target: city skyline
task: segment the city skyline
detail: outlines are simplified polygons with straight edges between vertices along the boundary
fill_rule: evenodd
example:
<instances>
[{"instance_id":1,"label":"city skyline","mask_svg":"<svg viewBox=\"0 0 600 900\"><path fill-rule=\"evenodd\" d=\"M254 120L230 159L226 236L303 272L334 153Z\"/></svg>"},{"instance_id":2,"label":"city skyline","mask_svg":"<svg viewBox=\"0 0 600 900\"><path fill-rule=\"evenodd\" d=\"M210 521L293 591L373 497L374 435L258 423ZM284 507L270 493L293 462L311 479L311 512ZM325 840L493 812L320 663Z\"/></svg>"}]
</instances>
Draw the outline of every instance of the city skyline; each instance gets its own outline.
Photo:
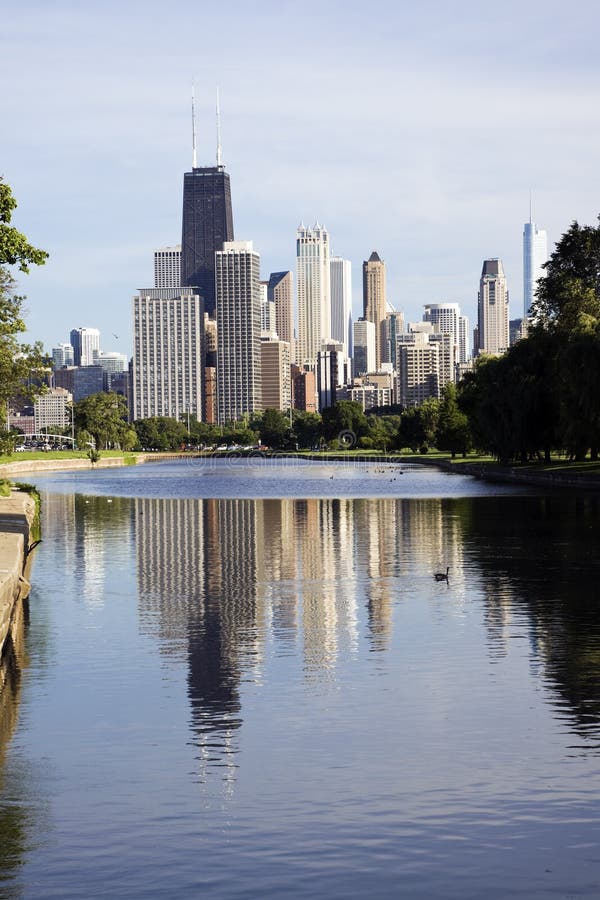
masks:
<instances>
[{"instance_id":1,"label":"city skyline","mask_svg":"<svg viewBox=\"0 0 600 900\"><path fill-rule=\"evenodd\" d=\"M181 175L190 161L189 93L192 77L197 80L198 154L200 165L215 164L214 96L217 84L221 89L224 160L235 179L235 231L252 239L261 256L264 273L294 269L293 233L298 221L324 221L332 237L332 253L352 261L355 273L374 245L387 263L388 299L411 320L425 303L456 302L474 322L480 260L500 256L512 288L513 314L521 307L522 237L530 187L536 196L536 217L553 242L574 220L592 224L598 213L595 151L600 129L589 115L598 77L592 36L599 13L591 3L582 3L575 15L534 2L515 19L515 3L485 13L468 1L451 10L436 4L436 31L431 34L429 9L378 3L368 16L356 3L328 5L318 33L282 6L267 2L249 22L234 1L226 42L205 47L200 59L192 36L199 27L217 32L218 11L181 3L178 16L166 17L151 3L142 18L110 1L102 14L66 1L51 9L34 2L34 13L13 9L3 38L0 69L9 88L0 100L11 138L4 148L2 173L19 201L13 223L51 254L47 265L19 279L19 291L26 294L29 336L50 346L65 338L57 322L93 321L103 333L116 332L128 353L131 345L128 300L135 289L152 283L152 250L180 241ZM492 29L507 39L492 47L483 39ZM355 277L353 315L360 311L360 283ZM250 53L253 41L270 48L268 55ZM324 38L334 28L340 39L333 48ZM497 116L508 140L497 141ZM294 28L294 42L280 40ZM481 108L496 114L483 119Z\"/></svg>"}]
</instances>

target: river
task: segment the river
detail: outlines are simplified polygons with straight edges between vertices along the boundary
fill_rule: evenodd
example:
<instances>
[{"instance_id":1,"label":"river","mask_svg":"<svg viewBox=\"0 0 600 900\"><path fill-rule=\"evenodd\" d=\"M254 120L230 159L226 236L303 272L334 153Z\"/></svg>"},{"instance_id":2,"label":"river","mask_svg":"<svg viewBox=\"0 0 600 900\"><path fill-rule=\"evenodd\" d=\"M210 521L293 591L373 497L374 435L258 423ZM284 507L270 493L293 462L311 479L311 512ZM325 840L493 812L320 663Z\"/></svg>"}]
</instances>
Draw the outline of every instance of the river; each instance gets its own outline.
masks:
<instances>
[{"instance_id":1,"label":"river","mask_svg":"<svg viewBox=\"0 0 600 900\"><path fill-rule=\"evenodd\" d=\"M123 469L35 476L43 504L43 542L35 552L31 598L4 667L5 686L0 693L0 898L43 898L413 898L598 897L600 887L600 615L598 605L600 497L492 485L417 466L226 461L151 464ZM448 581L433 578L449 566Z\"/></svg>"}]
</instances>

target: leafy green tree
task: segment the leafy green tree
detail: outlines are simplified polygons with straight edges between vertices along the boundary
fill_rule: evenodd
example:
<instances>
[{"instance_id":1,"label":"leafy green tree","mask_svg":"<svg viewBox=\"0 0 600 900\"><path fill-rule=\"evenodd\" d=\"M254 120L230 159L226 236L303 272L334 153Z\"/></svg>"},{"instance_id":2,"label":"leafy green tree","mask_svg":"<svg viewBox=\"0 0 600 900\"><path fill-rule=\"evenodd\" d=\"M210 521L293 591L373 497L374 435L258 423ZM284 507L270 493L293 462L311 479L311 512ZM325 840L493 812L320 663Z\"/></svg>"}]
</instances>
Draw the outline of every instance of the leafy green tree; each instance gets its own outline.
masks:
<instances>
[{"instance_id":1,"label":"leafy green tree","mask_svg":"<svg viewBox=\"0 0 600 900\"><path fill-rule=\"evenodd\" d=\"M27 273L31 264L42 265L47 257L47 253L32 246L21 232L10 225L13 211L17 204L9 187L0 177L0 448L10 451L14 446L14 441L2 426L7 418L9 401L18 398L22 401L31 401L44 390L43 379L48 367L48 360L44 355L41 343L29 344L22 343L18 336L25 331L25 323L22 316L23 297L15 294L16 284L8 267L17 265L21 272Z\"/></svg>"},{"instance_id":2,"label":"leafy green tree","mask_svg":"<svg viewBox=\"0 0 600 900\"><path fill-rule=\"evenodd\" d=\"M128 442L130 428L127 421L127 404L125 398L115 393L106 393L102 392L90 396L74 404L75 426L78 433L78 443L81 443L81 429L92 435L97 449L122 448L124 441Z\"/></svg>"},{"instance_id":3,"label":"leafy green tree","mask_svg":"<svg viewBox=\"0 0 600 900\"><path fill-rule=\"evenodd\" d=\"M444 387L442 401L439 408L439 417L436 438L436 445L438 449L450 452L454 459L456 453L460 453L464 456L469 451L471 440L468 418L459 408L457 400L457 391L454 383L449 383Z\"/></svg>"},{"instance_id":4,"label":"leafy green tree","mask_svg":"<svg viewBox=\"0 0 600 900\"><path fill-rule=\"evenodd\" d=\"M580 226L575 220L569 229L561 238L545 267L544 277L538 283L537 294L532 306L532 316L537 326L569 332L581 325L588 327L600 322L600 226Z\"/></svg>"},{"instance_id":5,"label":"leafy green tree","mask_svg":"<svg viewBox=\"0 0 600 900\"><path fill-rule=\"evenodd\" d=\"M178 449L188 440L188 432L185 424L173 418L160 416L137 420L133 424L139 446L148 449L165 451Z\"/></svg>"},{"instance_id":6,"label":"leafy green tree","mask_svg":"<svg viewBox=\"0 0 600 900\"><path fill-rule=\"evenodd\" d=\"M425 444L425 433L419 409L418 407L410 407L401 415L397 438L397 449L402 449L407 447L414 453L418 452L420 447Z\"/></svg>"},{"instance_id":7,"label":"leafy green tree","mask_svg":"<svg viewBox=\"0 0 600 900\"><path fill-rule=\"evenodd\" d=\"M293 430L292 441L295 441L300 449L312 448L318 444L322 434L322 420L320 415L316 413L299 410L293 410Z\"/></svg>"},{"instance_id":8,"label":"leafy green tree","mask_svg":"<svg viewBox=\"0 0 600 900\"><path fill-rule=\"evenodd\" d=\"M368 431L367 420L363 410L362 404L356 401L341 400L322 411L322 425L323 435L326 440L331 441L345 435L353 435L357 442L361 436L366 436Z\"/></svg>"},{"instance_id":9,"label":"leafy green tree","mask_svg":"<svg viewBox=\"0 0 600 900\"><path fill-rule=\"evenodd\" d=\"M289 445L290 441L291 430L288 416L284 415L281 411L274 409L268 408L263 413L258 424L260 436L263 443L267 446L274 449L281 449Z\"/></svg>"}]
</instances>

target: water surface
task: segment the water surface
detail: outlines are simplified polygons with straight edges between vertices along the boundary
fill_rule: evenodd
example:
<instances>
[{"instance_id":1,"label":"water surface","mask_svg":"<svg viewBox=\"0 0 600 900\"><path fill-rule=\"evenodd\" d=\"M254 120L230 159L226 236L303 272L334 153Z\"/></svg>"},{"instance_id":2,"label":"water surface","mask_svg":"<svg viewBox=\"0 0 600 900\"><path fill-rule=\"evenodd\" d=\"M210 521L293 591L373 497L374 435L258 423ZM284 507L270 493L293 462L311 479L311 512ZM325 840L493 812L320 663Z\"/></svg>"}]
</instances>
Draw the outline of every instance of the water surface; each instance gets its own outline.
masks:
<instances>
[{"instance_id":1,"label":"water surface","mask_svg":"<svg viewBox=\"0 0 600 900\"><path fill-rule=\"evenodd\" d=\"M249 469L204 477L182 463L38 478L44 505L44 542L36 552L29 615L15 635L0 701L0 897L158 897L596 897L600 875L600 633L596 589L600 505L596 497L544 496L426 470L350 473L345 481L335 464L311 467L306 496L289 496L300 475ZM353 479L357 496L330 496L330 474L341 486ZM448 583L432 576L450 565ZM210 478L217 497L202 493Z\"/></svg>"}]
</instances>

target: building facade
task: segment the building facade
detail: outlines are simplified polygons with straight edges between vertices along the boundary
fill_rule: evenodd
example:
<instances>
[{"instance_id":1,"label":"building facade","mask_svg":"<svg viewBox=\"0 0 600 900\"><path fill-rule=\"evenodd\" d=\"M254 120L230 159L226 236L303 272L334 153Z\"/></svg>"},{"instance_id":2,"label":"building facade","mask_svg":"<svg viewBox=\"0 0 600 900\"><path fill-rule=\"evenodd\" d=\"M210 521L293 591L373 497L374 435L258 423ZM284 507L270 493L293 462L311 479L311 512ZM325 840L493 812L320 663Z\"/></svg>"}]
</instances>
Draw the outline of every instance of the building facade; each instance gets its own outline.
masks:
<instances>
[{"instance_id":1,"label":"building facade","mask_svg":"<svg viewBox=\"0 0 600 900\"><path fill-rule=\"evenodd\" d=\"M201 421L203 412L204 312L202 302L197 294L187 293L181 288L163 289L142 289L133 299L133 353L132 414L134 419L162 416L179 419L187 413Z\"/></svg>"},{"instance_id":2,"label":"building facade","mask_svg":"<svg viewBox=\"0 0 600 900\"><path fill-rule=\"evenodd\" d=\"M382 363L391 363L393 368L397 369L396 351L397 341L397 337L404 332L405 325L404 320L404 313L397 311L391 311L386 313L386 317L383 326Z\"/></svg>"},{"instance_id":3,"label":"building facade","mask_svg":"<svg viewBox=\"0 0 600 900\"><path fill-rule=\"evenodd\" d=\"M261 370L262 392L262 409L275 409L281 411L288 411L291 406L291 374L290 351L289 343L273 337L262 337L261 342Z\"/></svg>"},{"instance_id":4,"label":"building facade","mask_svg":"<svg viewBox=\"0 0 600 900\"><path fill-rule=\"evenodd\" d=\"M224 244L223 249L215 254L216 276L216 308L218 349L217 360L217 420L221 424L238 419L262 408L261 355L261 314L260 259L251 241L231 241Z\"/></svg>"},{"instance_id":5,"label":"building facade","mask_svg":"<svg viewBox=\"0 0 600 900\"><path fill-rule=\"evenodd\" d=\"M198 294L203 298L205 310L213 317L215 310L215 253L223 248L224 243L234 240L230 179L222 164L212 167L193 167L191 172L184 173L181 255L181 285L192 288L189 294Z\"/></svg>"},{"instance_id":6,"label":"building facade","mask_svg":"<svg viewBox=\"0 0 600 900\"><path fill-rule=\"evenodd\" d=\"M168 288L179 288L181 285L181 245L161 248L154 252L154 287L159 289Z\"/></svg>"},{"instance_id":7,"label":"building facade","mask_svg":"<svg viewBox=\"0 0 600 900\"><path fill-rule=\"evenodd\" d=\"M330 257L331 325L331 338L342 344L346 357L351 358L353 354L352 305L352 288L351 261L339 257Z\"/></svg>"},{"instance_id":8,"label":"building facade","mask_svg":"<svg viewBox=\"0 0 600 900\"><path fill-rule=\"evenodd\" d=\"M316 222L312 227L298 226L296 245L298 326L298 340L296 361L301 367L316 368L317 357L323 341L330 338L331 325L330 272L330 252L328 231Z\"/></svg>"},{"instance_id":9,"label":"building facade","mask_svg":"<svg viewBox=\"0 0 600 900\"><path fill-rule=\"evenodd\" d=\"M524 225L523 236L523 274L524 318L530 317L531 307L537 288L537 282L544 274L543 266L548 261L547 235L545 230L539 229L535 223L531 220Z\"/></svg>"},{"instance_id":10,"label":"building facade","mask_svg":"<svg viewBox=\"0 0 600 900\"><path fill-rule=\"evenodd\" d=\"M397 394L398 402L406 407L420 405L426 398L439 398L440 394L439 377L439 343L430 340L428 334L423 332L416 332L399 337L397 346L398 362L397 387Z\"/></svg>"},{"instance_id":11,"label":"building facade","mask_svg":"<svg viewBox=\"0 0 600 900\"><path fill-rule=\"evenodd\" d=\"M75 366L74 355L74 349L70 343L61 343L52 349L52 357L54 368L60 368L64 366Z\"/></svg>"},{"instance_id":12,"label":"building facade","mask_svg":"<svg viewBox=\"0 0 600 900\"><path fill-rule=\"evenodd\" d=\"M98 329L83 327L79 327L70 331L70 342L74 352L74 366L90 366L95 364L96 358L100 350L100 333Z\"/></svg>"},{"instance_id":13,"label":"building facade","mask_svg":"<svg viewBox=\"0 0 600 900\"><path fill-rule=\"evenodd\" d=\"M39 434L45 430L52 427L65 428L71 424L71 412L70 405L73 401L73 395L64 388L56 387L50 389L36 399L34 403L34 420L35 432Z\"/></svg>"},{"instance_id":14,"label":"building facade","mask_svg":"<svg viewBox=\"0 0 600 900\"><path fill-rule=\"evenodd\" d=\"M383 360L382 353L385 338L384 331L384 324L387 312L386 283L386 274L385 263L376 251L373 251L368 260L363 262L363 317L375 324L376 366L378 370Z\"/></svg>"},{"instance_id":15,"label":"building facade","mask_svg":"<svg viewBox=\"0 0 600 900\"><path fill-rule=\"evenodd\" d=\"M268 300L275 304L275 314L276 332L280 340L285 341L290 345L290 352L294 362L294 328L293 305L293 276L291 271L270 273L268 285Z\"/></svg>"},{"instance_id":16,"label":"building facade","mask_svg":"<svg viewBox=\"0 0 600 900\"><path fill-rule=\"evenodd\" d=\"M375 371L376 367L376 346L375 327L374 323L364 318L360 318L353 324L353 376L357 377L369 372Z\"/></svg>"},{"instance_id":17,"label":"building facade","mask_svg":"<svg viewBox=\"0 0 600 900\"><path fill-rule=\"evenodd\" d=\"M499 355L505 352L509 346L509 293L501 259L494 258L485 260L483 264L478 297L478 353L482 354Z\"/></svg>"}]
</instances>

